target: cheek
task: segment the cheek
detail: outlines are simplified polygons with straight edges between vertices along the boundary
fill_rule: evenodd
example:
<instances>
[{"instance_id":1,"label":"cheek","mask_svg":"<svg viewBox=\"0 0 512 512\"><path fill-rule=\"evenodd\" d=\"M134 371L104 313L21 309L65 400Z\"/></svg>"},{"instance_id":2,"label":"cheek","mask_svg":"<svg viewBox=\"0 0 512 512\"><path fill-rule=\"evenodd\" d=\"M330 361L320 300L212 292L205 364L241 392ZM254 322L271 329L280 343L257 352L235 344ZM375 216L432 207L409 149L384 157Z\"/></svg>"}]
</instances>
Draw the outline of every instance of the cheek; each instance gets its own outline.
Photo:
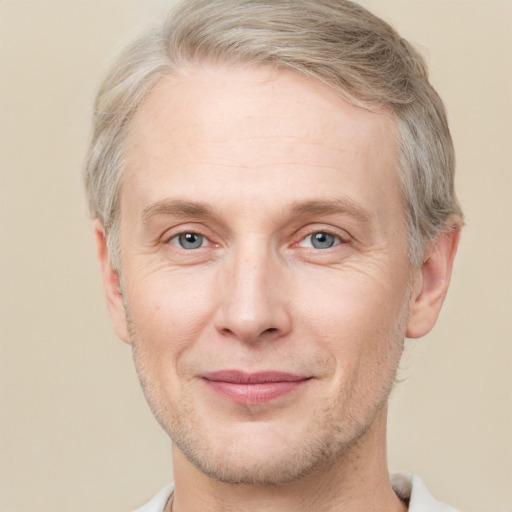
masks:
<instances>
[{"instance_id":1,"label":"cheek","mask_svg":"<svg viewBox=\"0 0 512 512\"><path fill-rule=\"evenodd\" d=\"M334 364L328 384L329 390L326 394L330 409L356 427L361 418L370 421L371 414L386 400L393 385L397 368L401 355L405 330L404 313L406 303L406 289L402 286L394 287L390 281L386 287L382 282L347 273L332 281L330 286L323 289L323 293L315 293L311 299L303 303L308 313L310 331L319 346L330 355Z\"/></svg>"},{"instance_id":2,"label":"cheek","mask_svg":"<svg viewBox=\"0 0 512 512\"><path fill-rule=\"evenodd\" d=\"M129 308L132 328L141 343L150 346L155 358L159 358L165 353L168 357L169 353L178 354L184 351L198 337L210 320L212 315L212 304L210 288L204 279L188 275L181 275L177 272L158 273L148 278L140 280L127 290L127 304Z\"/></svg>"},{"instance_id":3,"label":"cheek","mask_svg":"<svg viewBox=\"0 0 512 512\"><path fill-rule=\"evenodd\" d=\"M381 277L386 273L380 273L380 279L374 279L365 272L348 271L333 272L328 276L315 275L315 279L305 281L314 282L315 286L300 286L296 291L300 311L297 315L299 322L306 322L303 327L309 330L314 339L336 358L340 378L347 379L363 367L392 366L401 351L401 346L405 333L405 319L407 308L407 281Z\"/></svg>"},{"instance_id":4,"label":"cheek","mask_svg":"<svg viewBox=\"0 0 512 512\"><path fill-rule=\"evenodd\" d=\"M294 282L304 284L297 287L294 294L301 312L298 316L307 316L311 324L321 332L327 331L344 338L344 333L353 332L359 332L363 338L365 333L369 334L376 331L385 333L390 326L394 324L393 320L401 310L406 298L407 287L405 283L393 283L391 279L377 281L359 272L341 271L335 271L325 276L316 275L313 279L298 279Z\"/></svg>"},{"instance_id":5,"label":"cheek","mask_svg":"<svg viewBox=\"0 0 512 512\"><path fill-rule=\"evenodd\" d=\"M167 430L169 418L173 418L179 408L170 405L182 402L187 395L187 387L190 383L190 373L186 364L211 317L211 300L205 292L207 287L201 286L189 279L180 279L178 275L160 274L140 281L127 290L126 295L135 365L146 397L157 419Z\"/></svg>"}]
</instances>

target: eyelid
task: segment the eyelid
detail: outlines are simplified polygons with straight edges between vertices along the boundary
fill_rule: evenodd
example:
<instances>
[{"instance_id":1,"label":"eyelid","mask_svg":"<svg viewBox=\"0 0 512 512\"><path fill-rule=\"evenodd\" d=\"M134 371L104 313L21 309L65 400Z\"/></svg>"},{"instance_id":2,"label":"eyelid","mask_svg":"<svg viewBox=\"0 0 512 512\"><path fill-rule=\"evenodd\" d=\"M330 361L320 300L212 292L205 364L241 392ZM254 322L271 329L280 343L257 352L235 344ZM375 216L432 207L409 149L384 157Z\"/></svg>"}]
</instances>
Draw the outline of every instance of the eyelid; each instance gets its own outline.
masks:
<instances>
[{"instance_id":1,"label":"eyelid","mask_svg":"<svg viewBox=\"0 0 512 512\"><path fill-rule=\"evenodd\" d=\"M168 243L170 243L176 247L180 249L187 250L197 250L201 248L205 247L211 243L208 238L204 236L199 233L190 231L186 231L181 233L176 234L170 238ZM187 249L181 245L180 241L180 237L184 235L188 235L191 234L201 238L201 244L197 247Z\"/></svg>"},{"instance_id":2,"label":"eyelid","mask_svg":"<svg viewBox=\"0 0 512 512\"><path fill-rule=\"evenodd\" d=\"M182 235L189 233L198 235L202 237L207 241L209 246L214 246L218 245L212 239L211 233L207 230L203 228L192 223L185 223L173 227L165 231L161 238L163 244L170 244L172 240ZM174 246L180 248L178 244L171 244Z\"/></svg>"},{"instance_id":3,"label":"eyelid","mask_svg":"<svg viewBox=\"0 0 512 512\"><path fill-rule=\"evenodd\" d=\"M339 243L337 243L332 247L342 244L348 243L351 241L351 237L345 230L328 227L321 225L317 224L317 225L310 226L301 229L297 231L297 236L298 240L292 246L298 246L307 238L311 236L316 233L324 233L335 237L339 239Z\"/></svg>"},{"instance_id":4,"label":"eyelid","mask_svg":"<svg viewBox=\"0 0 512 512\"><path fill-rule=\"evenodd\" d=\"M314 232L310 234L303 238L299 244L304 247L306 247L309 249L324 251L334 248L343 243L340 237L337 235L332 234L325 231L319 232ZM333 241L332 245L325 247L314 247L313 236L320 233L333 237ZM307 240L309 239L308 245L303 245Z\"/></svg>"}]
</instances>

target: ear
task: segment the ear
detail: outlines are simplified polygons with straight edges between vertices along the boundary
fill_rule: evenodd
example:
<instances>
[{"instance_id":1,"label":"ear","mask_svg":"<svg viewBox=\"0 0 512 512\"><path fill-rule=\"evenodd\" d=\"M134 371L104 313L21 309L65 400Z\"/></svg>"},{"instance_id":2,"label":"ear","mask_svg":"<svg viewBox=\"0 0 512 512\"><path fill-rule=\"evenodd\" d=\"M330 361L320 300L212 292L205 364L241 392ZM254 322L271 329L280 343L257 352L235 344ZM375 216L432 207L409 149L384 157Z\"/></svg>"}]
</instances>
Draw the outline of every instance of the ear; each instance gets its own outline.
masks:
<instances>
[{"instance_id":1,"label":"ear","mask_svg":"<svg viewBox=\"0 0 512 512\"><path fill-rule=\"evenodd\" d=\"M97 253L97 257L100 267L104 291L106 297L107 305L117 336L126 343L130 343L130 338L127 325L126 314L122 296L118 273L112 266L109 259L105 231L103 225L97 218L94 222L94 231Z\"/></svg>"},{"instance_id":2,"label":"ear","mask_svg":"<svg viewBox=\"0 0 512 512\"><path fill-rule=\"evenodd\" d=\"M427 249L427 256L422 265L417 271L416 281L406 332L406 336L410 338L418 338L427 334L434 326L436 322L449 287L454 259L459 241L461 227L459 222L453 222L451 227L430 243Z\"/></svg>"}]
</instances>

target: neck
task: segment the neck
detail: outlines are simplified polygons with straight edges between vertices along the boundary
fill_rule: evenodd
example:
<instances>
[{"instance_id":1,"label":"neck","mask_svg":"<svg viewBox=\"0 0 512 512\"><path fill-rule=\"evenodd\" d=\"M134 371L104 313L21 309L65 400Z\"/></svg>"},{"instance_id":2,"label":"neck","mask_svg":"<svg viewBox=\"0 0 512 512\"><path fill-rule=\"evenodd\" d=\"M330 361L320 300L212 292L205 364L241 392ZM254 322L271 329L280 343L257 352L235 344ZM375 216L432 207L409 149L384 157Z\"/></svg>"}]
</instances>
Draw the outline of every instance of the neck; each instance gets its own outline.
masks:
<instances>
[{"instance_id":1,"label":"neck","mask_svg":"<svg viewBox=\"0 0 512 512\"><path fill-rule=\"evenodd\" d=\"M240 504L243 503L243 510L249 512L300 512L314 510L318 512L369 512L376 511L405 512L408 508L393 492L389 479L386 457L386 408L382 409L371 426L362 437L334 461L332 461L308 476L285 485L275 486L259 486L223 483L210 478L197 470L185 457L177 447L173 445L173 461L175 480L175 489L173 503L173 512L190 512L198 510L220 511L227 512L240 510Z\"/></svg>"}]
</instances>

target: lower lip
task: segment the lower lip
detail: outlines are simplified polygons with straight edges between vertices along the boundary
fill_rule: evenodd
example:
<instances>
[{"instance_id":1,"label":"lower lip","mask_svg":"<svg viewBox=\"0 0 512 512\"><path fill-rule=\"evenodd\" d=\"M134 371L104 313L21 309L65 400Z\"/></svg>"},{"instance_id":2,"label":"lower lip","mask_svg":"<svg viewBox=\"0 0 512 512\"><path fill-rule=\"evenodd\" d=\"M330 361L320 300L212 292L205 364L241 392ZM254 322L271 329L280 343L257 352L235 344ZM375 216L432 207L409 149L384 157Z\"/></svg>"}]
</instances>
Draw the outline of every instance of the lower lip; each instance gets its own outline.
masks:
<instances>
[{"instance_id":1,"label":"lower lip","mask_svg":"<svg viewBox=\"0 0 512 512\"><path fill-rule=\"evenodd\" d=\"M215 392L219 395L235 403L243 405L254 405L266 403L293 392L304 385L309 379L294 381L289 381L269 382L244 384L221 381L215 381L204 379L205 383Z\"/></svg>"}]
</instances>

